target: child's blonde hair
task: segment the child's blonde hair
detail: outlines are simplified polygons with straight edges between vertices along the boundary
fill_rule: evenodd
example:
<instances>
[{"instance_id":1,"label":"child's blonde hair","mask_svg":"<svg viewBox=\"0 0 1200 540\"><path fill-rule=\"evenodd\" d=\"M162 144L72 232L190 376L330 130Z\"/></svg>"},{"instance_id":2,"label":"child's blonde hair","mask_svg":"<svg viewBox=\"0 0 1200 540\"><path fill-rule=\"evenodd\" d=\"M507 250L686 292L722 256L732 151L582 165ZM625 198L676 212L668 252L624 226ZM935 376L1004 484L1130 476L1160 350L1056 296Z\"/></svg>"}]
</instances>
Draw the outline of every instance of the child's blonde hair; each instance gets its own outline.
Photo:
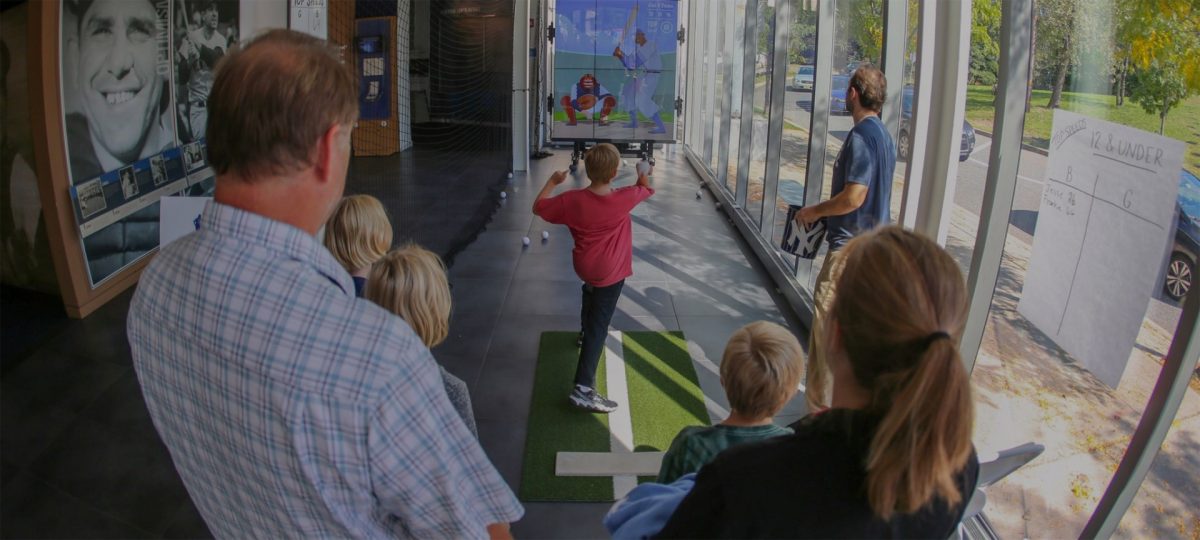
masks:
<instances>
[{"instance_id":1,"label":"child's blonde hair","mask_svg":"<svg viewBox=\"0 0 1200 540\"><path fill-rule=\"evenodd\" d=\"M720 368L721 381L732 409L749 418L760 419L772 416L797 392L803 366L803 352L797 338L789 331L780 325L765 321L757 321L742 327L733 333L726 346Z\"/></svg>"},{"instance_id":2,"label":"child's blonde hair","mask_svg":"<svg viewBox=\"0 0 1200 540\"><path fill-rule=\"evenodd\" d=\"M404 319L427 347L432 347L444 341L448 334L452 301L444 264L437 255L421 247L410 244L390 252L372 266L364 293L364 297Z\"/></svg>"},{"instance_id":3,"label":"child's blonde hair","mask_svg":"<svg viewBox=\"0 0 1200 540\"><path fill-rule=\"evenodd\" d=\"M588 150L584 158L586 173L589 179L595 182L606 184L614 179L621 161L619 151L611 143L601 143Z\"/></svg>"},{"instance_id":4,"label":"child's blonde hair","mask_svg":"<svg viewBox=\"0 0 1200 540\"><path fill-rule=\"evenodd\" d=\"M378 199L368 195L352 195L343 198L337 205L325 226L323 243L336 260L348 271L352 272L370 266L384 255L391 246L393 235L392 227L382 204Z\"/></svg>"}]
</instances>

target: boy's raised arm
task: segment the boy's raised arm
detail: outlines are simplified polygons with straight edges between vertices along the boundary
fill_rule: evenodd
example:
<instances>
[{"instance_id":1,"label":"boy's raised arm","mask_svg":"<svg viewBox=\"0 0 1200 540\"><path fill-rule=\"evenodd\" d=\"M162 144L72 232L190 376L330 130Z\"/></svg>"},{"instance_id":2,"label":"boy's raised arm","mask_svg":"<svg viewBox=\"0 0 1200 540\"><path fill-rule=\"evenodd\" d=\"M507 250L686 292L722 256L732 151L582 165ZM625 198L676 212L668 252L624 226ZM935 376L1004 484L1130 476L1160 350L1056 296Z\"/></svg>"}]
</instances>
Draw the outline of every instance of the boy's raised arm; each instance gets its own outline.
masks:
<instances>
[{"instance_id":1,"label":"boy's raised arm","mask_svg":"<svg viewBox=\"0 0 1200 540\"><path fill-rule=\"evenodd\" d=\"M567 171L555 171L548 179L543 187L535 199L532 210L535 215L540 215L537 208L538 206L538 202L550 196L550 195L558 185L564 182L567 176Z\"/></svg>"}]
</instances>

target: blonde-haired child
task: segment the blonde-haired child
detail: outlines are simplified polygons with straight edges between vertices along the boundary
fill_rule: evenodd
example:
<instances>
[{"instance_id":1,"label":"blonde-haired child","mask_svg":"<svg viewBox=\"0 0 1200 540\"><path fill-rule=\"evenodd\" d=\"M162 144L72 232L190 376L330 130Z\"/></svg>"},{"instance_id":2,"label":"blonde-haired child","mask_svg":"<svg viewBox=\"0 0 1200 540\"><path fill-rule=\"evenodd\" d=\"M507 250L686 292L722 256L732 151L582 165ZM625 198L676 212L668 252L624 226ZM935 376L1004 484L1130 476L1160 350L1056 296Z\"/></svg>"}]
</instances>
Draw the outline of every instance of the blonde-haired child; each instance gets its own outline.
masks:
<instances>
[{"instance_id":1,"label":"blonde-haired child","mask_svg":"<svg viewBox=\"0 0 1200 540\"><path fill-rule=\"evenodd\" d=\"M727 343L720 368L720 376L731 410L730 416L720 423L710 427L693 426L685 428L677 435L663 459L656 482L671 483L686 474L697 471L725 449L740 444L793 433L791 429L772 425L772 418L796 394L803 370L803 352L797 338L783 326L766 321L756 321L736 330Z\"/></svg>"},{"instance_id":2,"label":"blonde-haired child","mask_svg":"<svg viewBox=\"0 0 1200 540\"><path fill-rule=\"evenodd\" d=\"M374 197L360 194L345 197L340 201L327 221L325 227L323 243L333 256L351 275L354 281L356 296L362 297L364 288L371 265L383 257L391 246L393 238L393 229L382 203Z\"/></svg>"},{"instance_id":3,"label":"blonde-haired child","mask_svg":"<svg viewBox=\"0 0 1200 540\"><path fill-rule=\"evenodd\" d=\"M410 244L387 253L370 268L364 297L404 319L426 346L431 349L445 340L448 334L452 300L444 264L437 255L421 247ZM467 384L441 367L441 372L448 397L471 432L478 435Z\"/></svg>"}]
</instances>

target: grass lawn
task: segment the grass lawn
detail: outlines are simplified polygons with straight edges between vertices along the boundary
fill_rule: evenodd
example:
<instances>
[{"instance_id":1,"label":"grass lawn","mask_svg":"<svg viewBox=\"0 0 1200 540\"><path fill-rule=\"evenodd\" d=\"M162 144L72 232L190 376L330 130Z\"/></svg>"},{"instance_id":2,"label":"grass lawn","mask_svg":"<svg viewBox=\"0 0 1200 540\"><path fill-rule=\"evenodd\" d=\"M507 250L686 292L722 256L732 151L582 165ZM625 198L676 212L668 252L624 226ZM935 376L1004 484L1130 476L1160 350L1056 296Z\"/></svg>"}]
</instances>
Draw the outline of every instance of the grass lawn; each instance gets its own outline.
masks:
<instances>
[{"instance_id":1,"label":"grass lawn","mask_svg":"<svg viewBox=\"0 0 1200 540\"><path fill-rule=\"evenodd\" d=\"M1063 92L1062 108L1068 110L1154 133L1158 133L1159 121L1157 115L1148 114L1139 106L1128 99L1121 108L1115 106L1115 96L1083 93ZM1165 127L1165 136L1182 141L1187 145L1187 152L1184 158L1185 167L1195 172L1200 171L1200 96L1193 96L1172 110L1167 117ZM1024 143L1041 148L1047 148L1052 126L1053 110L1046 107L1051 93L1049 90L1033 90L1031 111L1026 115ZM973 85L968 88L966 117L974 127L992 133L994 115L993 94L990 87Z\"/></svg>"}]
</instances>

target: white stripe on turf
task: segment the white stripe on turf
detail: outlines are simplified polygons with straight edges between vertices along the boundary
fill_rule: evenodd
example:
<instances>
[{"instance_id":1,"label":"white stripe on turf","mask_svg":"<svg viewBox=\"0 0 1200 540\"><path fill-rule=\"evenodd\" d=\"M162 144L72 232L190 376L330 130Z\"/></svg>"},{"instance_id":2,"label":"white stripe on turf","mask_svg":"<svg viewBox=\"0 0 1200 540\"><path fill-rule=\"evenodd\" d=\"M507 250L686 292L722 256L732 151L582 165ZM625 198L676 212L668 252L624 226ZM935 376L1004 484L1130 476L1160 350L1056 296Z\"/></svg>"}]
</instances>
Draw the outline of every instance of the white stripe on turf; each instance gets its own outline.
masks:
<instances>
[{"instance_id":1,"label":"white stripe on turf","mask_svg":"<svg viewBox=\"0 0 1200 540\"><path fill-rule=\"evenodd\" d=\"M626 376L622 331L609 331L605 345L606 377L608 397L618 403L618 408L609 414L610 444L611 451L615 453L632 452L634 447L631 415L629 405L629 395ZM613 476L614 498L621 499L637 485L637 477L630 475Z\"/></svg>"},{"instance_id":2,"label":"white stripe on turf","mask_svg":"<svg viewBox=\"0 0 1200 540\"><path fill-rule=\"evenodd\" d=\"M708 358L702 347L692 340L687 340L687 349L697 376L697 383L704 397L704 403L708 412L710 425L714 425L725 420L729 415L727 399L720 381L720 370L717 364Z\"/></svg>"}]
</instances>

